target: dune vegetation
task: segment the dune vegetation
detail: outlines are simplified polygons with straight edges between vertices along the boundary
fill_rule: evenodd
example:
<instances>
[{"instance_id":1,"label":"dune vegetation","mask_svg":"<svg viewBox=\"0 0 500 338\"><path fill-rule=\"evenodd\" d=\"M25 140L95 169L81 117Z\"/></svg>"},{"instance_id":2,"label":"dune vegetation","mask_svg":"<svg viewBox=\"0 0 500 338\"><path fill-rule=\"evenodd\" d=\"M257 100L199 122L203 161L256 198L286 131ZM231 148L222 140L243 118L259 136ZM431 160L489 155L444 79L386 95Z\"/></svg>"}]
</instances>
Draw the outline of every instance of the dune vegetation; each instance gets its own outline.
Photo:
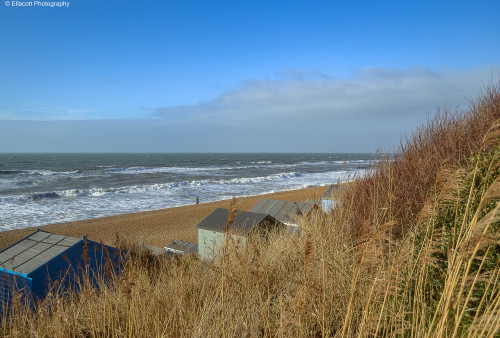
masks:
<instances>
[{"instance_id":1,"label":"dune vegetation","mask_svg":"<svg viewBox=\"0 0 500 338\"><path fill-rule=\"evenodd\" d=\"M74 336L180 337L327 336L484 337L499 337L500 327L500 86L491 85L463 111L440 111L412 135L403 140L392 159L382 156L365 175L358 177L337 196L336 207L327 214L318 211L300 220L301 236L292 236L277 232L250 238L245 248L228 241L220 257L212 262L203 262L191 256L173 259L153 257L144 252L130 251L121 273L108 280L103 276L98 289L88 281L82 281L81 292L59 291L57 285L46 299L34 307L27 306L20 297L14 298L12 307L6 309L1 324L2 335L9 336L69 337ZM237 200L230 208L238 209Z\"/></svg>"}]
</instances>

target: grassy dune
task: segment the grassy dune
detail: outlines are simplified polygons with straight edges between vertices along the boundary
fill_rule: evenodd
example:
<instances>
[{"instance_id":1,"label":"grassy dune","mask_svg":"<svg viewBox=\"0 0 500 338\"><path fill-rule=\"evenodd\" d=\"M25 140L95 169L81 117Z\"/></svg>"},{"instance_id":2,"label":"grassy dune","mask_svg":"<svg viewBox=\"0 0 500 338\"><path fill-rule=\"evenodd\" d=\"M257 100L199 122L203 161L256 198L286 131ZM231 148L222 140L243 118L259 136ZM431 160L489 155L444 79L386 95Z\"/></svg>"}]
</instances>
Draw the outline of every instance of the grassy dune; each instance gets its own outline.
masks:
<instances>
[{"instance_id":1,"label":"grassy dune","mask_svg":"<svg viewBox=\"0 0 500 338\"><path fill-rule=\"evenodd\" d=\"M393 162L382 159L367 176L359 177L338 198L338 207L327 215L319 213L301 221L302 235L291 237L275 232L267 238L253 237L245 248L228 241L219 260L205 264L192 257L156 260L143 253L131 255L122 274L98 289L84 285L81 294L61 294L55 291L34 311L28 310L18 301L1 323L4 336L127 336L131 337L284 336L375 336L444 337L449 336L494 337L500 335L500 162L500 89L496 86L488 89L462 113L441 112L402 143Z\"/></svg>"}]
</instances>

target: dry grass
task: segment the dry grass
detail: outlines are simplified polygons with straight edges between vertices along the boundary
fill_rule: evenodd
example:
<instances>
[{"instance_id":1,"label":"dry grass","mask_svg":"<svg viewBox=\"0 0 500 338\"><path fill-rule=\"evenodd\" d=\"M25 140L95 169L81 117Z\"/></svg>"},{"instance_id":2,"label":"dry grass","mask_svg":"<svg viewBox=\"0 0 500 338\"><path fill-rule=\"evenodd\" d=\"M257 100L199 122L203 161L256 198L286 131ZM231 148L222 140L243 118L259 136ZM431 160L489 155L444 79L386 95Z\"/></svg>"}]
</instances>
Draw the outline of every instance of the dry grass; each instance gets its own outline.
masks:
<instances>
[{"instance_id":1,"label":"dry grass","mask_svg":"<svg viewBox=\"0 0 500 338\"><path fill-rule=\"evenodd\" d=\"M398 223L395 229L401 238L414 227L416 218L435 190L435 186L441 171L460 167L473 153L478 152L485 146L490 149L499 130L500 108L500 95L498 86L489 86L475 101L471 101L469 109L452 113L448 110L440 111L424 125L419 128L413 135L403 140L392 161L387 158L382 157L369 174L355 181L355 187L349 191L350 196L343 199L341 211L356 209L351 218L347 220L353 228L353 232L357 233L363 224L368 222L372 225L381 224L391 221ZM489 141L483 139L488 135Z\"/></svg>"},{"instance_id":2,"label":"dry grass","mask_svg":"<svg viewBox=\"0 0 500 338\"><path fill-rule=\"evenodd\" d=\"M154 260L142 253L130 255L122 274L96 289L84 283L82 293L61 294L54 292L33 312L17 300L1 324L2 335L68 337L74 336L181 337L254 337L367 336L450 337L454 336L495 337L500 333L500 171L500 150L497 125L500 113L500 93L496 87L486 91L468 111L457 115L441 114L404 143L392 163L382 160L368 177L358 178L337 200L339 207L327 215L317 212L301 220L301 236L274 233L252 236L244 248L228 240L225 244L220 258L206 264L193 257Z\"/></svg>"}]
</instances>

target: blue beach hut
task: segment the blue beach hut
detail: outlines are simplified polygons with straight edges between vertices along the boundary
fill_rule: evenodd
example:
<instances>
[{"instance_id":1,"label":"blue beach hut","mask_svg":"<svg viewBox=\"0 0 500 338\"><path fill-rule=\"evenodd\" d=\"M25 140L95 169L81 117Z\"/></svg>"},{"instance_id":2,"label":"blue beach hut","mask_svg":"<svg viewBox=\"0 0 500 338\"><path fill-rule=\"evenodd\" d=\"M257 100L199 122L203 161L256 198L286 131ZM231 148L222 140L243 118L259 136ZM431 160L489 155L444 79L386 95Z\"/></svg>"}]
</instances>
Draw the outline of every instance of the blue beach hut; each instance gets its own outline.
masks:
<instances>
[{"instance_id":1,"label":"blue beach hut","mask_svg":"<svg viewBox=\"0 0 500 338\"><path fill-rule=\"evenodd\" d=\"M37 231L6 248L0 251L0 301L4 306L11 303L13 288L18 290L22 296L28 296L34 300L44 299L50 289L51 282L59 281L59 285L73 285L86 270L91 278L97 273L103 273L108 269L113 269L119 257L119 250L96 242L87 240L83 237L79 238L70 237L54 234L37 229Z\"/></svg>"}]
</instances>

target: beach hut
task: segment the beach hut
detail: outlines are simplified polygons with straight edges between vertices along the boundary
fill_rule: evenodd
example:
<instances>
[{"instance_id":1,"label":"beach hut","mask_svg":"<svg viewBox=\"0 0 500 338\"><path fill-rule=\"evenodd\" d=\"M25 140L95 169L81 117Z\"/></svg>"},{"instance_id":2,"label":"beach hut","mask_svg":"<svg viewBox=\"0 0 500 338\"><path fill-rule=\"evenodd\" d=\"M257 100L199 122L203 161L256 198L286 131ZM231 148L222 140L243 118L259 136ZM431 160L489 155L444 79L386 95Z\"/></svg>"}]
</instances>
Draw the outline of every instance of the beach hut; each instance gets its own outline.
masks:
<instances>
[{"instance_id":1,"label":"beach hut","mask_svg":"<svg viewBox=\"0 0 500 338\"><path fill-rule=\"evenodd\" d=\"M175 240L164 247L158 247L142 243L138 244L138 250L141 252L145 252L150 254L150 255L158 257L163 256L171 257L175 255L196 254L198 248L198 244L184 241L180 240Z\"/></svg>"},{"instance_id":2,"label":"beach hut","mask_svg":"<svg viewBox=\"0 0 500 338\"><path fill-rule=\"evenodd\" d=\"M147 253L153 256L158 257L159 257L166 254L166 252L164 248L160 247L158 247L143 243L139 243L137 247L138 251L141 253Z\"/></svg>"},{"instance_id":3,"label":"beach hut","mask_svg":"<svg viewBox=\"0 0 500 338\"><path fill-rule=\"evenodd\" d=\"M230 235L233 242L245 245L248 236L254 231L258 229L271 229L280 226L280 222L271 216L262 213L238 211L232 223L228 225L229 209L217 208L197 225L198 233L198 254L201 259L209 260L215 257L220 249L225 243L226 233Z\"/></svg>"},{"instance_id":4,"label":"beach hut","mask_svg":"<svg viewBox=\"0 0 500 338\"><path fill-rule=\"evenodd\" d=\"M328 212L334 206L335 202L334 200L336 195L336 185L331 184L322 195L321 197L321 201L322 209L326 212Z\"/></svg>"},{"instance_id":5,"label":"beach hut","mask_svg":"<svg viewBox=\"0 0 500 338\"><path fill-rule=\"evenodd\" d=\"M197 254L198 250L198 244L184 241L180 240L175 240L171 243L170 243L164 248L166 252L172 255Z\"/></svg>"},{"instance_id":6,"label":"beach hut","mask_svg":"<svg viewBox=\"0 0 500 338\"><path fill-rule=\"evenodd\" d=\"M314 207L315 203L311 201L302 202L286 201L269 199L261 198L257 203L250 211L269 215L286 225L291 226L296 226L297 221L297 217L302 215L306 216L313 207Z\"/></svg>"},{"instance_id":7,"label":"beach hut","mask_svg":"<svg viewBox=\"0 0 500 338\"><path fill-rule=\"evenodd\" d=\"M324 211L327 212L331 209L334 208L341 195L344 193L349 185L349 183L339 183L337 184L331 184L325 191L321 196L321 206Z\"/></svg>"},{"instance_id":8,"label":"beach hut","mask_svg":"<svg viewBox=\"0 0 500 338\"><path fill-rule=\"evenodd\" d=\"M76 285L77 278L87 270L91 278L97 273L113 267L120 257L117 249L95 242L81 238L70 237L54 234L37 229L37 231L6 248L0 251L0 301L5 305L9 305L12 297L11 291L13 287L20 291L22 296L27 296L34 300L43 299L50 289L51 282L58 281L58 287Z\"/></svg>"}]
</instances>

